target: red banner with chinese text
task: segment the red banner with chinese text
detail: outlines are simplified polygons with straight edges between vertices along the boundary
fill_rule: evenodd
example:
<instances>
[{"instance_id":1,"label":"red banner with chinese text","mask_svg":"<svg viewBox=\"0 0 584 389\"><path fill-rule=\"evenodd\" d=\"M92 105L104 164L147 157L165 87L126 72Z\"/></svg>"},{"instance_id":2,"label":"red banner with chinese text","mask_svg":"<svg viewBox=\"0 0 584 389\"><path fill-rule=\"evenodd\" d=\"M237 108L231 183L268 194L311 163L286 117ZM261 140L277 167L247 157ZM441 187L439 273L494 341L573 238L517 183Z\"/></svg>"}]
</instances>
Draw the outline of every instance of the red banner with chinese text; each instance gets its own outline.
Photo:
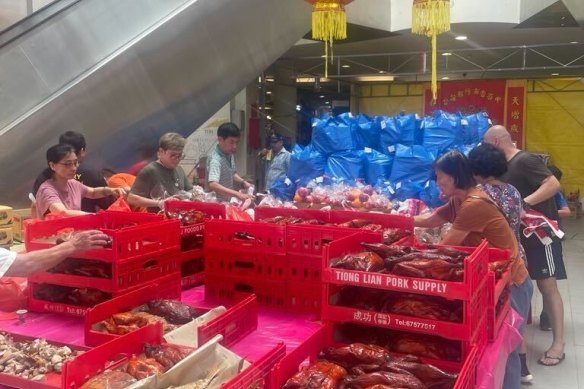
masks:
<instances>
[{"instance_id":1,"label":"red banner with chinese text","mask_svg":"<svg viewBox=\"0 0 584 389\"><path fill-rule=\"evenodd\" d=\"M460 112L464 115L480 112L487 112L493 124L502 124L504 121L506 80L470 80L466 81L459 81L439 82L438 97L435 105L431 105L432 95L429 89L425 90L424 114L429 114L436 109L440 109L449 112Z\"/></svg>"},{"instance_id":2,"label":"red banner with chinese text","mask_svg":"<svg viewBox=\"0 0 584 389\"><path fill-rule=\"evenodd\" d=\"M510 81L507 90L505 121L505 127L507 128L513 139L516 143L518 148L523 148L524 143L525 125L525 120L526 88L524 82Z\"/></svg>"}]
</instances>

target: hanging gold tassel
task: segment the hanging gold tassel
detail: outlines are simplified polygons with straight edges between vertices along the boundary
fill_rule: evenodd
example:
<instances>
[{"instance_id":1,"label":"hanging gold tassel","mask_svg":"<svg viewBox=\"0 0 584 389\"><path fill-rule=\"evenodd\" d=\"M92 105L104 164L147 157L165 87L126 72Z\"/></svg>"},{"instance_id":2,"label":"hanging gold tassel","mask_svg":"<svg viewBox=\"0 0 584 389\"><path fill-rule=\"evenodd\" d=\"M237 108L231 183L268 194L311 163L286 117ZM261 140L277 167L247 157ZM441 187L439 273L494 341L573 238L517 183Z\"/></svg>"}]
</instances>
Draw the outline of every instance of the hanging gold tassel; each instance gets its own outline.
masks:
<instances>
[{"instance_id":1,"label":"hanging gold tassel","mask_svg":"<svg viewBox=\"0 0 584 389\"><path fill-rule=\"evenodd\" d=\"M347 35L347 28L346 17L343 0L316 0L313 7L312 18L312 38L316 40L320 40L324 41L325 47L325 78L328 78L328 68L329 48L330 46L330 52L331 64L333 61L333 40L339 40L346 39Z\"/></svg>"},{"instance_id":2,"label":"hanging gold tassel","mask_svg":"<svg viewBox=\"0 0 584 389\"><path fill-rule=\"evenodd\" d=\"M428 36L432 42L432 75L431 86L434 104L437 98L437 35L446 32L450 30L450 4L449 0L413 0L412 25L412 33Z\"/></svg>"}]
</instances>

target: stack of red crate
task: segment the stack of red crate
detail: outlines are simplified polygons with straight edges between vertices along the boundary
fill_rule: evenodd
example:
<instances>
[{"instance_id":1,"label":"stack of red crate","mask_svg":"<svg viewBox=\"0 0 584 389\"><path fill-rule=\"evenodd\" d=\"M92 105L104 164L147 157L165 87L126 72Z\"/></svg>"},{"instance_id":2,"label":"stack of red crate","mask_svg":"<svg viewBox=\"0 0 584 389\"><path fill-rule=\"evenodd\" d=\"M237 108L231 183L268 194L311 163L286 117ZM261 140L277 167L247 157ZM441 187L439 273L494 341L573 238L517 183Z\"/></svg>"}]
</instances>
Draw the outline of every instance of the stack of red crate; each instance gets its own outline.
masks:
<instances>
[{"instance_id":1,"label":"stack of red crate","mask_svg":"<svg viewBox=\"0 0 584 389\"><path fill-rule=\"evenodd\" d=\"M360 242L377 243L381 241L368 234L358 233L331 243L325 250L325 267L323 271L324 293L323 297L322 320L337 323L350 323L390 330L436 336L457 342L460 346L459 369L471 355L474 349L477 348L477 358L482 353L487 339L486 323L488 260L488 251L487 242L483 242L478 248L457 247L471 254L464 261L464 278L462 282L441 281L431 279L408 277L390 274L362 272L329 267L331 260L347 254L365 251ZM339 290L346 286L360 287L381 291L400 292L428 296L439 296L451 300L459 300L463 305L462 323L406 316L397 314L371 311L367 309L335 305Z\"/></svg>"},{"instance_id":2,"label":"stack of red crate","mask_svg":"<svg viewBox=\"0 0 584 389\"><path fill-rule=\"evenodd\" d=\"M510 293L509 289L511 282L511 263L507 268L499 279L496 279L494 272L489 271L487 282L488 297L487 308L487 321L488 341L491 342L496 338L511 308ZM503 249L489 248L489 262L505 261L509 259L509 251Z\"/></svg>"},{"instance_id":3,"label":"stack of red crate","mask_svg":"<svg viewBox=\"0 0 584 389\"><path fill-rule=\"evenodd\" d=\"M176 298L180 291L178 264L176 258L180 243L179 221L175 220L164 220L162 216L138 213L112 212L101 212L96 214L30 223L27 227L25 245L27 251L31 251L54 246L58 237L76 230L98 229L111 237L111 246L79 253L67 260L71 269L75 268L74 273L67 269L68 274L54 270L36 273L29 277L29 309L42 312L53 312L76 316L83 316L88 308L100 302L127 292L150 283L156 283L166 296ZM75 296L85 296L83 302L76 304L74 300L58 298L58 291L69 291Z\"/></svg>"},{"instance_id":4,"label":"stack of red crate","mask_svg":"<svg viewBox=\"0 0 584 389\"><path fill-rule=\"evenodd\" d=\"M204 255L203 251L204 239L204 232L205 222L191 224L181 225L181 247L179 255L179 263L181 274L181 281L183 289L199 285L204 282ZM167 215L178 214L182 212L195 211L201 212L205 215L205 219L225 219L225 205L218 203L208 203L196 201L184 201L172 199L165 201L164 205Z\"/></svg>"}]
</instances>

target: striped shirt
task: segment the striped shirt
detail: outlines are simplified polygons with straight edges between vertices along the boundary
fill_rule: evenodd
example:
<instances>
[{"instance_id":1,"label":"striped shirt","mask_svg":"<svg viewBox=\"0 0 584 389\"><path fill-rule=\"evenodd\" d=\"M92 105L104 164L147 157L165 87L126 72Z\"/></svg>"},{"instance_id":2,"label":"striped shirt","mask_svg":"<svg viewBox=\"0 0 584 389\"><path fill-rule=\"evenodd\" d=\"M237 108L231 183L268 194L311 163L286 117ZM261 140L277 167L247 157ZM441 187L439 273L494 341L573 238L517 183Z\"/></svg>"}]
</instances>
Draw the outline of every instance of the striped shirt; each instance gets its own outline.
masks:
<instances>
[{"instance_id":1,"label":"striped shirt","mask_svg":"<svg viewBox=\"0 0 584 389\"><path fill-rule=\"evenodd\" d=\"M227 155L220 150L218 144L215 144L208 156L207 161L207 190L209 182L217 182L221 185L229 189L235 190L234 185L234 174L236 173L235 164L235 159L233 155ZM216 193L218 201L229 201L228 197Z\"/></svg>"}]
</instances>

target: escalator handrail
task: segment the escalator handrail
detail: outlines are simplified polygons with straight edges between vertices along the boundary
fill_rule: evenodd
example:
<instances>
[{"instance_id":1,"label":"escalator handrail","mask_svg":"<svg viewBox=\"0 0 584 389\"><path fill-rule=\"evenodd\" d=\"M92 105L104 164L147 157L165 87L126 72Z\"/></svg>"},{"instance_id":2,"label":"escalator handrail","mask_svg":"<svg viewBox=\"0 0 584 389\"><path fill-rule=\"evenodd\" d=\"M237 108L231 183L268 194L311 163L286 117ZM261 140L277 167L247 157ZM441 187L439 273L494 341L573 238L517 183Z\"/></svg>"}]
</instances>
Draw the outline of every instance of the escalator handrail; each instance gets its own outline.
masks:
<instances>
[{"instance_id":1,"label":"escalator handrail","mask_svg":"<svg viewBox=\"0 0 584 389\"><path fill-rule=\"evenodd\" d=\"M0 32L0 49L29 31L39 26L81 1L82 0L57 0L53 2L13 24Z\"/></svg>"}]
</instances>

